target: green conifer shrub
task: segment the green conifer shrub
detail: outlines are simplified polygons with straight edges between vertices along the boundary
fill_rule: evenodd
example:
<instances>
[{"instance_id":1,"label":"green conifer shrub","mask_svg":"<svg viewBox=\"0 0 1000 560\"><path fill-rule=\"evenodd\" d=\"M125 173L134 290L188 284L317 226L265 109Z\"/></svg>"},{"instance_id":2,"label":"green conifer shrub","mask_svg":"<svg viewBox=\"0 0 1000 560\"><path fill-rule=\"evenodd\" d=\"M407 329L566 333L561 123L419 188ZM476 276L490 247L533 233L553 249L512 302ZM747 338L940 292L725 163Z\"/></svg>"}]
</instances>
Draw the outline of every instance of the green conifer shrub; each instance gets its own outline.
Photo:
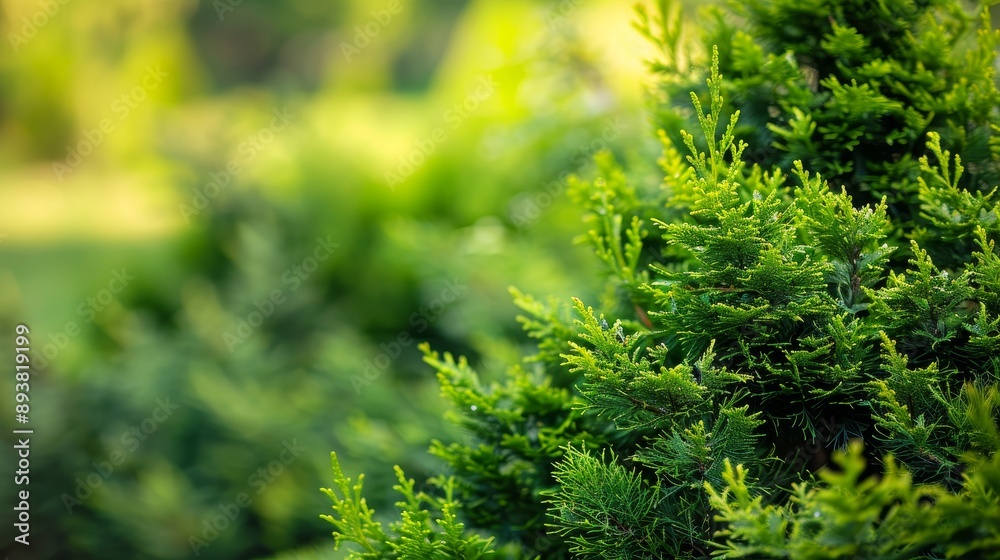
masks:
<instances>
[{"instance_id":1,"label":"green conifer shrub","mask_svg":"<svg viewBox=\"0 0 1000 560\"><path fill-rule=\"evenodd\" d=\"M1000 97L993 78L998 35L989 28L989 10L967 11L961 0L747 0L707 9L699 33L686 42L680 19L670 0L658 0L658 18L640 9L639 28L664 53L653 66L658 77L656 122L676 144L681 145L679 130L692 125L688 93L695 90L704 101L707 66L700 59L716 45L719 50L724 123L737 108L742 115L736 133L752 147L747 159L768 168L775 165L789 173L796 160L837 187L844 185L859 203L876 203L884 196L898 231L912 233L945 268L960 265L963 253L975 245L975 221L987 226L996 222L986 195L1000 182L1000 142L997 137ZM969 193L949 200L936 184L920 182L928 169L923 157L938 161L925 141L928 133L937 132L945 148L961 158L966 172L951 178ZM893 261L904 266L909 255L903 249Z\"/></svg>"},{"instance_id":2,"label":"green conifer shrub","mask_svg":"<svg viewBox=\"0 0 1000 560\"><path fill-rule=\"evenodd\" d=\"M802 2L751 0L743 12L761 44L718 16L707 30L714 48L704 86L690 88L691 119L676 109L662 134L664 183L651 192L636 187L608 155L598 157L597 179L575 185L590 227L588 237L610 279L601 302L541 302L514 292L539 351L511 368L503 383L486 384L465 360L423 349L468 440L431 446L452 477L434 480L435 495L414 500L401 473L401 518L387 535L333 460L341 498L333 491L337 542L354 541L365 549L356 558L427 558L449 549L454 557L633 559L702 558L1000 558L1000 256L992 171L1000 160L991 133L998 119L993 69L996 41L985 14L975 47L960 51L964 15L958 2ZM681 51L676 15L664 4L658 21L640 11L640 29L660 42L670 57ZM923 95L901 79L924 68ZM922 95L943 98L927 119ZM798 145L782 133L804 126ZM863 88L865 72L887 72ZM460 505L466 526L450 516ZM665 76L683 70L660 63ZM808 68L795 53L811 53ZM757 104L776 103L778 114ZM422 549L409 547L416 534Z\"/></svg>"}]
</instances>

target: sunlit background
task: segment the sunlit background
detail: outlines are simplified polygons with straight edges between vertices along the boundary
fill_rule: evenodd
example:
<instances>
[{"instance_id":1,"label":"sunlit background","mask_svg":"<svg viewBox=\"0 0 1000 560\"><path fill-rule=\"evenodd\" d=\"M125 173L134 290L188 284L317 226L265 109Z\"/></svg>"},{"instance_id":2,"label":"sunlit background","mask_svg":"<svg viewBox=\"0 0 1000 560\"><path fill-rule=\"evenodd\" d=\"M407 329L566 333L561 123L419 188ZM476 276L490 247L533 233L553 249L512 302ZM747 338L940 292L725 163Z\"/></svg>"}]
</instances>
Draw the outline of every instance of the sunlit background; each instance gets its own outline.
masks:
<instances>
[{"instance_id":1,"label":"sunlit background","mask_svg":"<svg viewBox=\"0 0 1000 560\"><path fill-rule=\"evenodd\" d=\"M419 481L441 467L425 450L432 439L462 438L446 421L433 372L421 362L418 342L468 357L482 370L497 377L527 349L507 287L544 297L598 297L600 272L586 248L572 242L584 229L565 185L569 174L592 175L591 156L604 148L652 180L657 150L644 109L646 43L632 28L632 2L593 0L156 1L2 0L0 60L0 322L3 369L0 410L9 429L31 427L31 546L14 545L12 522L3 522L3 554L13 559L204 558L341 558L320 515L328 512L329 452L337 450L349 475L365 472L368 501L381 514L391 514L394 463ZM28 324L34 356L29 425L16 425L13 399L14 326ZM10 441L3 455L0 506L10 515L14 500Z\"/></svg>"}]
</instances>

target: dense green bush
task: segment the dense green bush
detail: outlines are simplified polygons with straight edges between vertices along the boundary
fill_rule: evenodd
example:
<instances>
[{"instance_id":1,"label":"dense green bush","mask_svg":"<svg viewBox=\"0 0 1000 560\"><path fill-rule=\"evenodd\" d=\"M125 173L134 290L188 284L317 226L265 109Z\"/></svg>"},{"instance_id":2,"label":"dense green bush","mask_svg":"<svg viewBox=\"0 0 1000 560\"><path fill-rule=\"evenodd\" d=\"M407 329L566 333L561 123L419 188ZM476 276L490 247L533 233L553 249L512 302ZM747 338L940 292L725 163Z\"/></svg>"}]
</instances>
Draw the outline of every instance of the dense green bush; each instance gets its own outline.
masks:
<instances>
[{"instance_id":1,"label":"dense green bush","mask_svg":"<svg viewBox=\"0 0 1000 560\"><path fill-rule=\"evenodd\" d=\"M866 0L829 1L757 0L730 3L729 12L715 7L706 10L702 32L686 43L671 2L659 0L659 19L641 11L640 27L663 54L654 66L658 77L656 121L675 144L681 145L679 131L692 123L688 95L693 89L705 101L705 71L699 55L717 45L724 102L722 121L726 123L736 108L742 114L735 134L749 144L747 160L767 168L776 165L788 173L796 160L837 187L844 185L860 204L877 203L884 196L897 231L920 241L942 267L958 266L974 242L974 218L990 223L988 200L980 197L1000 182L1000 146L995 133L1000 121L1000 97L993 78L998 35L989 28L989 12L985 7L971 16L957 0L906 1ZM965 170L958 185L971 193L953 201L922 185L922 156L933 156L925 141L929 132L936 132L950 151L961 157ZM904 265L909 255L905 249L892 258L895 264Z\"/></svg>"},{"instance_id":2,"label":"dense green bush","mask_svg":"<svg viewBox=\"0 0 1000 560\"><path fill-rule=\"evenodd\" d=\"M691 112L660 106L663 184L657 189L637 188L610 156L599 157L595 179L575 188L591 226L588 236L611 280L597 310L581 301L542 303L516 292L527 333L538 340L538 352L511 368L502 382L488 383L463 360L424 349L468 439L431 446L451 471L414 500L401 473L401 519L384 530L333 457L338 489L327 491L334 503L337 544L350 540L363 546L358 558L483 557L502 554L532 558L1000 558L1000 260L995 192L997 100L993 69L997 36L983 7L982 28L973 41L959 2L750 2L742 13L753 34L741 32L720 13L708 31L712 65L702 72L696 58L677 64L690 45L680 40L680 22L665 2L657 18L640 11L640 28L663 48L670 61L653 65L666 76L665 93L707 76L690 96ZM497 538L494 545L466 527ZM461 508L466 526L452 515ZM680 128L694 122L694 136Z\"/></svg>"}]
</instances>

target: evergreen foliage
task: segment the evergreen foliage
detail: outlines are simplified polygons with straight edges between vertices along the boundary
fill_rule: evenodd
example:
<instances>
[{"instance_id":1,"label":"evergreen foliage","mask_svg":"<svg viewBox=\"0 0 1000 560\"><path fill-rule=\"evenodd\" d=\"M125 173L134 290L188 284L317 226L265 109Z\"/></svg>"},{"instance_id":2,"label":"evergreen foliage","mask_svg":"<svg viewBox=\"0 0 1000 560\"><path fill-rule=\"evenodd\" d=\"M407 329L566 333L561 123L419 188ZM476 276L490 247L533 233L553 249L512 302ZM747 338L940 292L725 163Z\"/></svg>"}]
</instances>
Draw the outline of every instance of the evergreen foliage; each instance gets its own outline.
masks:
<instances>
[{"instance_id":1,"label":"evergreen foliage","mask_svg":"<svg viewBox=\"0 0 1000 560\"><path fill-rule=\"evenodd\" d=\"M582 301L545 305L516 292L528 334L538 340L539 352L511 369L504 383L486 387L466 362L424 350L469 441L432 446L449 467L470 525L521 547L514 557L620 559L721 558L1000 558L1000 258L996 215L997 143L989 136L998 118L993 69L996 42L985 15L974 46L961 50L971 20L956 2L752 1L738 11L759 42L717 13L705 40L717 45L705 75L683 56L679 20L667 3L657 19L641 10L639 28L659 43L670 61L656 64L668 94L697 76L708 76L689 96L695 119L663 110L663 183L655 193L637 189L609 156L598 158L599 179L576 186L591 228L587 237L612 280L598 310ZM531 545L540 530L554 543L543 551ZM696 123L697 135L682 131L681 123Z\"/></svg>"},{"instance_id":2,"label":"evergreen foliage","mask_svg":"<svg viewBox=\"0 0 1000 560\"><path fill-rule=\"evenodd\" d=\"M1000 181L1000 142L997 138L1000 97L993 75L999 34L990 28L987 6L971 15L958 0L751 0L727 3L727 10L715 6L706 11L699 36L687 40L673 1L658 0L658 18L640 9L639 28L664 54L653 66L659 78L657 123L676 144L680 144L679 131L691 125L688 95L693 89L703 101L708 95L702 54L718 47L725 123L738 108L742 116L736 134L752 146L748 161L790 172L797 160L838 188L842 185L863 204L876 203L884 197L899 232L913 232L945 269L962 263L954 257L963 255L973 242L973 223L996 230L995 197L989 194ZM938 141L926 141L932 132L962 163L950 174ZM941 180L969 191L965 195L945 187ZM897 254L897 264L905 264L905 251ZM966 243L962 248L953 246L958 238Z\"/></svg>"},{"instance_id":3,"label":"evergreen foliage","mask_svg":"<svg viewBox=\"0 0 1000 560\"><path fill-rule=\"evenodd\" d=\"M391 524L389 533L384 531L381 523L373 519L374 512L361 497L363 474L355 484L343 474L335 452L331 457L336 489L322 489L334 502L333 508L337 516L321 516L337 526L335 537L337 543L348 541L358 544L363 551L350 555L355 560L388 558L403 560L461 558L471 560L490 558L493 554L491 539L483 539L475 535L465 536L464 524L456 520L460 506L454 499L454 479L431 479L429 484L443 490L443 497L436 497L415 489L415 481L405 477L401 469L395 468L398 483L394 488L403 496L402 501L395 503L401 512L401 521Z\"/></svg>"}]
</instances>

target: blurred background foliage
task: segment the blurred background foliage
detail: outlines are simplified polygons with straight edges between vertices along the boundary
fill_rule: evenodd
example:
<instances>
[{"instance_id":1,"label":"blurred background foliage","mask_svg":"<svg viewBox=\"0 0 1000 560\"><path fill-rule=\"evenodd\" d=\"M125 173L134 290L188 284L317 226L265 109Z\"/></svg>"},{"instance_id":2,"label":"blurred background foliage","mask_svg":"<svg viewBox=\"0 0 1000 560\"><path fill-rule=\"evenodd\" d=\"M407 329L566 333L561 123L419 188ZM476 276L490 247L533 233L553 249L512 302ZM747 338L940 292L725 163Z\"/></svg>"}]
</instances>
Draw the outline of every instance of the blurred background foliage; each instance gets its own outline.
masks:
<instances>
[{"instance_id":1,"label":"blurred background foliage","mask_svg":"<svg viewBox=\"0 0 1000 560\"><path fill-rule=\"evenodd\" d=\"M13 342L15 324L29 325L36 359L31 385L31 553L14 544L12 523L3 523L4 554L12 558L191 558L191 537L205 539L202 558L335 558L329 525L317 518L330 507L317 488L330 485L329 452L336 449L348 473L365 472L369 505L388 514L394 500L391 465L398 464L419 481L441 468L426 451L430 438L462 437L444 421L436 380L411 343L374 379L358 378L402 332L442 350L468 355L479 371L500 373L526 349L506 287L541 296L594 298L602 288L595 260L572 240L583 228L560 180L569 173L592 174L591 155L604 147L641 173L657 155L643 110L646 44L632 28L632 5L612 0L401 0L399 12L386 19L391 1L172 0L165 2L0 0L0 144L0 326ZM239 345L226 340L277 289L286 297ZM320 237L338 245L317 269L290 283L285 275L315 253ZM154 414L165 398L179 407L137 443L125 435ZM242 493L253 500L213 538L204 528ZM13 423L13 376L0 385L0 412ZM274 467L287 443L306 449L288 464ZM267 134L275 110L293 115L287 127ZM452 303L440 305L449 282L469 287ZM134 279L114 295L112 277L123 270ZM0 484L0 504L14 503L13 485ZM0 344L3 363L13 364L12 343ZM4 452L2 472L14 472L14 456ZM124 458L107 474L100 469L113 457ZM229 173L221 189L207 185Z\"/></svg>"}]
</instances>

